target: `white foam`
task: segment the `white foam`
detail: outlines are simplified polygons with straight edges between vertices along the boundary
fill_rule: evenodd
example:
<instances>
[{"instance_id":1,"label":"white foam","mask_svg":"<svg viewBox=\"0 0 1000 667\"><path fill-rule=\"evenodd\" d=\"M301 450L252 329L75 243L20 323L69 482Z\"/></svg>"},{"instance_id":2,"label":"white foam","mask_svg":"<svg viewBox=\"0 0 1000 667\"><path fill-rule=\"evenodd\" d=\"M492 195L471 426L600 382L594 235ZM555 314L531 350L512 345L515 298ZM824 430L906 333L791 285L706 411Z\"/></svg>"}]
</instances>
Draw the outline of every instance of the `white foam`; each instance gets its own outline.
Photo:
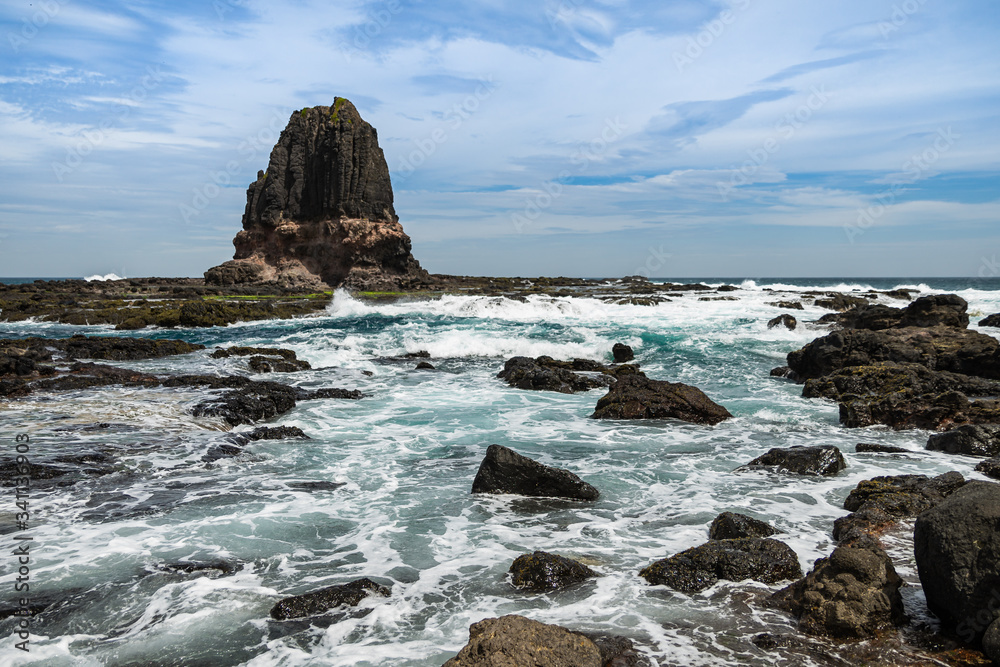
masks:
<instances>
[{"instance_id":1,"label":"white foam","mask_svg":"<svg viewBox=\"0 0 1000 667\"><path fill-rule=\"evenodd\" d=\"M89 282L96 281L113 281L124 280L125 278L113 273L103 275L97 274L86 277L85 281Z\"/></svg>"}]
</instances>

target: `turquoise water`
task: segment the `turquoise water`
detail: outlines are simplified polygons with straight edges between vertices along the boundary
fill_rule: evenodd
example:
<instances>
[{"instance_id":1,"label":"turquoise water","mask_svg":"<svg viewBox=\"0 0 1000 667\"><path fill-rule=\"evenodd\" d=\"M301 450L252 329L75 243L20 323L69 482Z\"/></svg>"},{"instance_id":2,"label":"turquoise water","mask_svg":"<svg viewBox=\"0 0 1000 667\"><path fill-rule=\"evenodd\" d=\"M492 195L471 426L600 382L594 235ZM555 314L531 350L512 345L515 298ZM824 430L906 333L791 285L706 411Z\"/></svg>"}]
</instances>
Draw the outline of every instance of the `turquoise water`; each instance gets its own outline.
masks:
<instances>
[{"instance_id":1,"label":"turquoise water","mask_svg":"<svg viewBox=\"0 0 1000 667\"><path fill-rule=\"evenodd\" d=\"M782 283L744 282L734 301L702 302L693 294L654 307L612 305L589 299L530 297L527 303L491 297L446 297L438 301L382 305L362 304L339 292L324 317L208 329L144 332L216 346L237 343L291 347L316 370L272 378L300 385L358 388L372 396L360 401L307 401L275 422L301 427L312 439L252 443L242 456L206 467L200 457L223 437L221 423L189 415L205 394L193 391L105 389L29 398L3 405L2 433L30 432L36 460L92 448L114 454L122 470L36 498L34 591L55 594L61 603L35 620L31 654L15 651L8 625L0 624L0 663L15 665L401 665L440 666L466 643L471 622L512 612L582 630L630 636L658 665L811 664L807 654L758 652L747 640L754 632L795 632L792 620L752 602L780 586L726 582L690 597L645 584L636 573L652 561L705 542L709 521L724 510L748 512L777 526L805 569L833 548L829 532L847 494L859 481L880 474L971 472L976 460L923 451L928 433L842 429L835 404L800 398L801 387L767 376L788 354L826 331L818 328L766 329L766 321L782 311L765 303L787 298ZM519 355L609 360L613 343L629 343L649 377L694 384L736 416L714 428L670 422L608 422L587 419L603 390L567 395L511 389L494 377L508 357ZM471 496L469 491L486 446L501 443L537 460L574 471L603 493L596 503ZM391 598L372 600L324 627L269 621L268 610L280 598L365 576L393 586ZM604 576L568 591L542 595L516 592L505 578L514 557L538 549L583 559ZM834 443L844 451L850 468L836 478L820 480L731 471L772 447ZM892 288L902 284L959 292L981 315L1000 312L1000 285L967 280L963 283L849 281L803 283L826 289ZM210 359L209 350L184 357L128 364L152 372L242 373L242 361ZM159 568L167 562L223 560L238 564L238 571L228 576L169 574ZM0 323L0 336L115 333L106 328ZM913 456L895 457L853 453L857 442L878 442L912 449ZM889 540L901 574L916 582L905 536ZM905 590L908 614L927 619L918 585ZM302 492L287 485L299 481L344 482L338 490ZM418 371L404 353L428 351L436 371ZM81 432L80 426L99 421L131 427ZM827 312L809 307L793 313L803 323Z\"/></svg>"}]
</instances>

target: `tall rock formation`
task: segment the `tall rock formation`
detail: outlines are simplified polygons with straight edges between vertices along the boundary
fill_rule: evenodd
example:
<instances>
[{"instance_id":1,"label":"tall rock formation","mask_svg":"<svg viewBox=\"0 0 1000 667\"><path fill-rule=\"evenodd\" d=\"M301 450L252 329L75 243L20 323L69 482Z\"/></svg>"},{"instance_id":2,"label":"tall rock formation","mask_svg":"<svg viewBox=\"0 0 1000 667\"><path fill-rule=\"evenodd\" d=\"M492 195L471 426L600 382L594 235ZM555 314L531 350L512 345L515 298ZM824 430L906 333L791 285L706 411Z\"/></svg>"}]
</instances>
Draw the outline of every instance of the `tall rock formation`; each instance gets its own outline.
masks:
<instances>
[{"instance_id":1,"label":"tall rock formation","mask_svg":"<svg viewBox=\"0 0 1000 667\"><path fill-rule=\"evenodd\" d=\"M267 171L260 173L248 190L241 231L234 237L235 258L205 272L205 283L219 285L268 282L292 288L342 286L366 289L388 289L411 286L426 281L428 276L411 254L411 241L402 229L394 210L389 171L374 128L363 120L350 100L337 97L332 107L320 106L294 112L271 153Z\"/></svg>"}]
</instances>

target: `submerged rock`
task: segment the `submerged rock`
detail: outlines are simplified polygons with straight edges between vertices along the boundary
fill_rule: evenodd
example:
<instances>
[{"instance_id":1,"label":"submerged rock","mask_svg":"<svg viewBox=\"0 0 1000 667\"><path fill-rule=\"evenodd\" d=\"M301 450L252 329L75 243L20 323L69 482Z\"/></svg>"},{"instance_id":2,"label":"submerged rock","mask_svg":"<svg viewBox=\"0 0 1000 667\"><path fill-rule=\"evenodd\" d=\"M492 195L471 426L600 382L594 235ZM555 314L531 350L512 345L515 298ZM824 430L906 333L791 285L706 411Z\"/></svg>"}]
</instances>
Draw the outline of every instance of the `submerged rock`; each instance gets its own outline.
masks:
<instances>
[{"instance_id":1,"label":"submerged rock","mask_svg":"<svg viewBox=\"0 0 1000 667\"><path fill-rule=\"evenodd\" d=\"M715 540L768 537L780 532L768 524L762 521L739 513L723 512L713 520L709 530L710 539Z\"/></svg>"},{"instance_id":2,"label":"submerged rock","mask_svg":"<svg viewBox=\"0 0 1000 667\"><path fill-rule=\"evenodd\" d=\"M896 572L888 555L876 545L865 548L839 545L829 557L817 560L813 569L807 576L776 593L771 599L772 603L792 613L798 618L800 630L810 634L825 635L837 638L866 639L894 629L908 622L899 589L903 582Z\"/></svg>"},{"instance_id":3,"label":"submerged rock","mask_svg":"<svg viewBox=\"0 0 1000 667\"><path fill-rule=\"evenodd\" d=\"M486 456L481 464L472 486L472 493L503 494L542 497L557 497L584 500L596 500L600 495L598 490L569 471L544 465L519 454L508 448L495 444L488 447Z\"/></svg>"},{"instance_id":4,"label":"submerged rock","mask_svg":"<svg viewBox=\"0 0 1000 667\"><path fill-rule=\"evenodd\" d=\"M780 326L784 326L787 330L796 330L798 323L795 317L787 314L783 314L768 321L767 326L770 329Z\"/></svg>"},{"instance_id":5,"label":"submerged rock","mask_svg":"<svg viewBox=\"0 0 1000 667\"><path fill-rule=\"evenodd\" d=\"M584 635L559 626L545 624L515 615L498 618L489 618L474 624L470 627L468 644L456 656L445 663L443 667L604 667L604 662L600 651L593 641Z\"/></svg>"},{"instance_id":6,"label":"submerged rock","mask_svg":"<svg viewBox=\"0 0 1000 667\"><path fill-rule=\"evenodd\" d=\"M788 448L773 448L763 455L742 466L737 470L769 470L775 472L808 475L831 476L835 475L847 467L846 461L838 448L831 445L808 447L799 446Z\"/></svg>"},{"instance_id":7,"label":"submerged rock","mask_svg":"<svg viewBox=\"0 0 1000 667\"><path fill-rule=\"evenodd\" d=\"M204 273L208 285L228 285L246 283L276 283L283 286L322 288L342 285L363 289L389 289L430 280L411 253L411 244L395 213L389 172L375 129L361 118L351 101L337 97L332 107L319 106L294 112L271 153L268 166L249 187L241 231L236 235L234 259Z\"/></svg>"},{"instance_id":8,"label":"submerged rock","mask_svg":"<svg viewBox=\"0 0 1000 667\"><path fill-rule=\"evenodd\" d=\"M307 594L289 597L278 602L270 611L271 617L276 620L283 620L320 615L341 606L357 606L361 601L370 596L388 597L392 590L367 578L363 578L346 584L327 587Z\"/></svg>"},{"instance_id":9,"label":"submerged rock","mask_svg":"<svg viewBox=\"0 0 1000 667\"><path fill-rule=\"evenodd\" d=\"M914 531L914 550L918 573L929 607L941 620L945 627L954 631L961 640L971 643L979 642L1000 614L1000 533L1000 485L991 482L971 481L935 507L918 516Z\"/></svg>"},{"instance_id":10,"label":"submerged rock","mask_svg":"<svg viewBox=\"0 0 1000 667\"><path fill-rule=\"evenodd\" d=\"M559 589L581 582L599 575L587 566L568 558L540 551L520 556L514 560L509 570L512 583L517 588L540 592Z\"/></svg>"},{"instance_id":11,"label":"submerged rock","mask_svg":"<svg viewBox=\"0 0 1000 667\"><path fill-rule=\"evenodd\" d=\"M732 417L728 410L710 399L698 388L680 383L652 380L641 373L634 373L619 378L610 388L608 393L599 400L592 418L601 419L675 419L701 424L714 425Z\"/></svg>"},{"instance_id":12,"label":"submerged rock","mask_svg":"<svg viewBox=\"0 0 1000 667\"><path fill-rule=\"evenodd\" d=\"M282 348L254 347L244 346L232 346L228 348L220 348L215 350L210 356L217 359L222 358L228 358L232 356L273 356L280 357L287 361L297 361L297 355L293 350Z\"/></svg>"},{"instance_id":13,"label":"submerged rock","mask_svg":"<svg viewBox=\"0 0 1000 667\"><path fill-rule=\"evenodd\" d=\"M769 538L744 538L740 539L714 540L662 560L657 561L640 571L639 575L654 585L664 585L687 594L693 594L709 588L720 580L740 581L751 579L769 584L788 579L795 579L803 575L796 554L785 543Z\"/></svg>"}]
</instances>

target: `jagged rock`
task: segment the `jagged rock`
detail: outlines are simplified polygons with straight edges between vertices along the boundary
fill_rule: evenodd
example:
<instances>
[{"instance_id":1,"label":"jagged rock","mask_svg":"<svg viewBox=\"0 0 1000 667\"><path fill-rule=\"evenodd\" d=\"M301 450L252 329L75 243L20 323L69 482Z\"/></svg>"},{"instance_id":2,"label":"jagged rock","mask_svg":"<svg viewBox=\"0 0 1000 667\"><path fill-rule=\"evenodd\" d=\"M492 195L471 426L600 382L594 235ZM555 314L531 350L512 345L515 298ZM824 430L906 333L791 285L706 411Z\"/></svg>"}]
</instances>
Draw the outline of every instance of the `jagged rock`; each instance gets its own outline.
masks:
<instances>
[{"instance_id":1,"label":"jagged rock","mask_svg":"<svg viewBox=\"0 0 1000 667\"><path fill-rule=\"evenodd\" d=\"M933 478L922 475L881 476L860 482L844 501L844 508L853 513L835 520L833 537L842 544L852 543L866 536L875 536L901 519L914 517L933 507L965 485L966 481L960 473L952 471Z\"/></svg>"},{"instance_id":2,"label":"jagged rock","mask_svg":"<svg viewBox=\"0 0 1000 667\"><path fill-rule=\"evenodd\" d=\"M781 367L776 367L770 371L770 376L783 378L795 381L796 377L795 373L787 366L783 366Z\"/></svg>"},{"instance_id":3,"label":"jagged rock","mask_svg":"<svg viewBox=\"0 0 1000 667\"><path fill-rule=\"evenodd\" d=\"M842 312L858 306L868 305L868 301L864 298L854 297L839 293L828 293L827 298L821 299L816 299L815 305L830 310Z\"/></svg>"},{"instance_id":4,"label":"jagged rock","mask_svg":"<svg viewBox=\"0 0 1000 667\"><path fill-rule=\"evenodd\" d=\"M220 348L215 350L210 356L217 359L222 358L227 358L233 356L272 356L280 357L287 361L297 361L297 355L293 350L282 348L251 347L243 346L232 346L228 348Z\"/></svg>"},{"instance_id":5,"label":"jagged rock","mask_svg":"<svg viewBox=\"0 0 1000 667\"><path fill-rule=\"evenodd\" d=\"M952 391L939 394L915 396L907 392L891 394L879 399L846 397L840 404L840 422L847 428L860 428L877 425L886 425L896 430L917 428L929 430L940 430L948 428L955 424L983 424L1000 423L1000 401L982 399L972 402L961 392Z\"/></svg>"},{"instance_id":6,"label":"jagged rock","mask_svg":"<svg viewBox=\"0 0 1000 667\"><path fill-rule=\"evenodd\" d=\"M795 330L798 324L796 318L788 314L784 314L769 320L767 324L768 330L779 326L783 326L789 330Z\"/></svg>"},{"instance_id":7,"label":"jagged rock","mask_svg":"<svg viewBox=\"0 0 1000 667\"><path fill-rule=\"evenodd\" d=\"M387 597L391 594L391 589L367 578L363 578L346 584L327 587L307 594L289 597L280 601L272 607L270 614L273 619L282 620L320 615L341 606L356 606L365 598L375 595Z\"/></svg>"},{"instance_id":8,"label":"jagged rock","mask_svg":"<svg viewBox=\"0 0 1000 667\"><path fill-rule=\"evenodd\" d=\"M1000 313L996 313L988 316L979 322L979 326L984 327L1000 327Z\"/></svg>"},{"instance_id":9,"label":"jagged rock","mask_svg":"<svg viewBox=\"0 0 1000 667\"><path fill-rule=\"evenodd\" d=\"M770 600L777 606L793 613L799 620L799 628L806 633L853 639L866 639L894 629L907 622L899 589L903 582L896 572L888 555L879 547L873 545L868 548L838 546L829 557L817 560L813 570L805 577L775 594Z\"/></svg>"},{"instance_id":10,"label":"jagged rock","mask_svg":"<svg viewBox=\"0 0 1000 667\"><path fill-rule=\"evenodd\" d=\"M714 519L710 527L709 535L711 540L718 540L748 538L759 538L768 537L779 532L768 524L762 521L739 513L723 512Z\"/></svg>"},{"instance_id":11,"label":"jagged rock","mask_svg":"<svg viewBox=\"0 0 1000 667\"><path fill-rule=\"evenodd\" d=\"M599 636L592 633L584 633L598 648L601 658L602 667L649 667L650 663L647 659L636 651L633 643L630 639L620 636Z\"/></svg>"},{"instance_id":12,"label":"jagged rock","mask_svg":"<svg viewBox=\"0 0 1000 667\"><path fill-rule=\"evenodd\" d=\"M395 213L389 171L374 128L362 119L351 101L337 97L332 107L319 106L294 112L271 153L268 167L249 188L241 230L234 239L235 259L208 270L204 275L207 285L271 282L290 287L346 286L373 289L395 288L430 279L411 255L411 241L404 232Z\"/></svg>"},{"instance_id":13,"label":"jagged rock","mask_svg":"<svg viewBox=\"0 0 1000 667\"><path fill-rule=\"evenodd\" d=\"M540 551L520 556L514 560L509 570L512 583L517 588L540 592L559 589L581 582L599 575L587 566L572 559Z\"/></svg>"},{"instance_id":14,"label":"jagged rock","mask_svg":"<svg viewBox=\"0 0 1000 667\"><path fill-rule=\"evenodd\" d=\"M809 447L773 448L763 455L742 466L737 470L750 470L761 469L775 472L808 475L831 476L835 475L847 467L845 459L837 447L831 445Z\"/></svg>"},{"instance_id":15,"label":"jagged rock","mask_svg":"<svg viewBox=\"0 0 1000 667\"><path fill-rule=\"evenodd\" d=\"M204 345L190 343L181 340L167 339L160 340L156 339L75 335L69 338L59 339L32 338L22 339L0 339L0 348L7 352L11 349L21 350L35 360L47 361L52 359L51 350L57 350L69 359L82 359L124 361L151 359L184 354L203 349Z\"/></svg>"},{"instance_id":16,"label":"jagged rock","mask_svg":"<svg viewBox=\"0 0 1000 667\"><path fill-rule=\"evenodd\" d=\"M898 326L903 327L927 327L944 326L964 328L969 325L969 317L967 313L968 304L965 299L954 294L923 296L915 300L906 307L901 321Z\"/></svg>"},{"instance_id":17,"label":"jagged rock","mask_svg":"<svg viewBox=\"0 0 1000 667\"><path fill-rule=\"evenodd\" d=\"M766 305L768 305L776 307L785 309L804 310L804 307L802 303L798 301L781 301L777 302L771 302Z\"/></svg>"},{"instance_id":18,"label":"jagged rock","mask_svg":"<svg viewBox=\"0 0 1000 667\"><path fill-rule=\"evenodd\" d=\"M289 426L279 426L275 427L257 427L251 431L234 434L234 438L244 443L265 440L270 440L289 439L293 438L300 439L310 439L299 427Z\"/></svg>"},{"instance_id":19,"label":"jagged rock","mask_svg":"<svg viewBox=\"0 0 1000 667\"><path fill-rule=\"evenodd\" d=\"M640 571L639 575L654 585L663 585L688 594L693 594L709 588L719 580L742 581L748 579L769 583L802 577L802 573L796 554L785 543L769 538L743 538L745 539L714 540L654 563Z\"/></svg>"},{"instance_id":20,"label":"jagged rock","mask_svg":"<svg viewBox=\"0 0 1000 667\"><path fill-rule=\"evenodd\" d=\"M510 386L522 389L555 391L562 393L573 393L607 386L611 380L604 376L597 378L584 376L550 362L555 362L546 356L534 360L526 357L514 357L506 362L504 368L497 377L506 381ZM605 366L591 362L595 364L602 370Z\"/></svg>"},{"instance_id":21,"label":"jagged rock","mask_svg":"<svg viewBox=\"0 0 1000 667\"><path fill-rule=\"evenodd\" d=\"M877 304L863 304L836 316L836 322L846 328L854 329L883 330L895 327L899 324L903 317L904 309Z\"/></svg>"},{"instance_id":22,"label":"jagged rock","mask_svg":"<svg viewBox=\"0 0 1000 667\"><path fill-rule=\"evenodd\" d=\"M488 618L470 626L470 640L457 656L447 661L443 667L604 667L600 650L590 638L559 626L544 624L514 614L498 618Z\"/></svg>"},{"instance_id":23,"label":"jagged rock","mask_svg":"<svg viewBox=\"0 0 1000 667\"><path fill-rule=\"evenodd\" d=\"M686 384L652 380L640 372L621 377L610 388L608 393L599 400L592 418L601 419L678 419L694 423L714 425L732 417L727 409L708 398L700 389Z\"/></svg>"},{"instance_id":24,"label":"jagged rock","mask_svg":"<svg viewBox=\"0 0 1000 667\"><path fill-rule=\"evenodd\" d=\"M473 482L472 493L503 494L543 497L558 497L585 500L596 500L599 496L599 490L583 481L576 475L563 469L547 466L519 454L508 448L495 444L490 446Z\"/></svg>"},{"instance_id":25,"label":"jagged rock","mask_svg":"<svg viewBox=\"0 0 1000 667\"><path fill-rule=\"evenodd\" d=\"M912 301L912 294L917 292L917 290L912 290L903 288L905 289L899 289L887 291L886 290L885 295L895 299L907 301Z\"/></svg>"},{"instance_id":26,"label":"jagged rock","mask_svg":"<svg viewBox=\"0 0 1000 667\"><path fill-rule=\"evenodd\" d=\"M160 385L160 379L155 376L137 371L100 364L75 362L71 365L68 373L51 378L37 381L32 385L33 389L52 391L74 391L92 387L117 385L135 387L154 387Z\"/></svg>"},{"instance_id":27,"label":"jagged rock","mask_svg":"<svg viewBox=\"0 0 1000 667\"><path fill-rule=\"evenodd\" d=\"M979 642L1000 612L1000 545L1000 485L991 482L971 481L935 507L918 516L914 530L914 550L918 573L929 608L936 614L946 628L953 630L959 638L968 643Z\"/></svg>"},{"instance_id":28,"label":"jagged rock","mask_svg":"<svg viewBox=\"0 0 1000 667\"><path fill-rule=\"evenodd\" d=\"M925 449L936 451L973 456L992 457L1000 455L1000 425L963 425L944 432L930 436Z\"/></svg>"},{"instance_id":29,"label":"jagged rock","mask_svg":"<svg viewBox=\"0 0 1000 667\"><path fill-rule=\"evenodd\" d=\"M201 458L202 462L211 463L224 458L232 458L240 455L244 451L239 447L229 444L213 445Z\"/></svg>"},{"instance_id":30,"label":"jagged rock","mask_svg":"<svg viewBox=\"0 0 1000 667\"><path fill-rule=\"evenodd\" d=\"M254 356L249 359L248 364L249 369L256 373L291 373L310 369L311 365L307 362L302 360L295 360L289 361L285 359L275 358L270 358L262 356Z\"/></svg>"},{"instance_id":31,"label":"jagged rock","mask_svg":"<svg viewBox=\"0 0 1000 667\"><path fill-rule=\"evenodd\" d=\"M944 371L1000 380L1000 340L972 330L953 327L939 326L930 328L910 327L880 331L856 330L840 330L815 340L800 350L788 353L788 366L803 380L827 376L844 367L873 365L882 362L916 363L936 371Z\"/></svg>"},{"instance_id":32,"label":"jagged rock","mask_svg":"<svg viewBox=\"0 0 1000 667\"><path fill-rule=\"evenodd\" d=\"M1000 479L1000 458L995 457L980 462L976 465L975 470L993 479Z\"/></svg>"},{"instance_id":33,"label":"jagged rock","mask_svg":"<svg viewBox=\"0 0 1000 667\"><path fill-rule=\"evenodd\" d=\"M887 453L891 454L900 453L912 453L911 451L905 448L893 446L869 443L857 443L855 452L860 453Z\"/></svg>"},{"instance_id":34,"label":"jagged rock","mask_svg":"<svg viewBox=\"0 0 1000 667\"><path fill-rule=\"evenodd\" d=\"M824 377L806 380L803 390L803 396L809 398L822 397L840 401L848 396L861 397L873 396L879 398L902 392L914 395L958 391L968 396L1000 396L1000 382L957 373L931 370L921 364L885 362L871 365L851 366L840 369Z\"/></svg>"},{"instance_id":35,"label":"jagged rock","mask_svg":"<svg viewBox=\"0 0 1000 667\"><path fill-rule=\"evenodd\" d=\"M613 358L615 363L626 363L634 359L634 352L630 346L620 343L615 343L612 349Z\"/></svg>"}]
</instances>

